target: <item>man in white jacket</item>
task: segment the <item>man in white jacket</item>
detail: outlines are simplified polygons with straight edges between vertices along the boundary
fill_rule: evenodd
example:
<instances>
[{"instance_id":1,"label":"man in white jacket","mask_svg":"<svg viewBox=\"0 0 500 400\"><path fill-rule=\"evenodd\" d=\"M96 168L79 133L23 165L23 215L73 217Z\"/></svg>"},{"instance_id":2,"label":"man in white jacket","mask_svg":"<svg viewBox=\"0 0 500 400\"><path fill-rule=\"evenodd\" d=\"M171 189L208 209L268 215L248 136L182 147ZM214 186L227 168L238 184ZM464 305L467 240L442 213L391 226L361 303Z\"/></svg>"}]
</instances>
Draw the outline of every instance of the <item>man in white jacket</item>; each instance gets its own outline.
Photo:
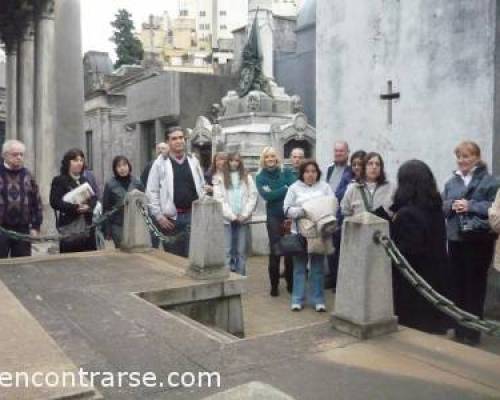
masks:
<instances>
[{"instance_id":1,"label":"man in white jacket","mask_svg":"<svg viewBox=\"0 0 500 400\"><path fill-rule=\"evenodd\" d=\"M188 230L191 223L191 212L192 202L204 196L203 188L205 183L203 172L197 159L185 151L185 138L184 131L179 127L173 127L168 130L166 134L169 147L168 155L160 155L152 166L148 180L146 193L149 203L150 211L157 223L167 235L174 235L178 238L172 243L164 244L165 251L185 257L189 255L189 239Z\"/></svg>"}]
</instances>

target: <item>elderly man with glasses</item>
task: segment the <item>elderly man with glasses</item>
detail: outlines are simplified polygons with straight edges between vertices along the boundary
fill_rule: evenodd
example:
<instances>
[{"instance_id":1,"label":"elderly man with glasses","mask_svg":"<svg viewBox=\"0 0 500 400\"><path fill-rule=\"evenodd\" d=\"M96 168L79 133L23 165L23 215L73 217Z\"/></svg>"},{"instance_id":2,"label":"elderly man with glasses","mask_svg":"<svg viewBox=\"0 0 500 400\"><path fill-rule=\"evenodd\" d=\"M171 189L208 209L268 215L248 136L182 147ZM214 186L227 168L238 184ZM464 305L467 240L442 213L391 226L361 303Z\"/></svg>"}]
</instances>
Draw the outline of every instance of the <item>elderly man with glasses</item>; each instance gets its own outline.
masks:
<instances>
[{"instance_id":1,"label":"elderly man with glasses","mask_svg":"<svg viewBox=\"0 0 500 400\"><path fill-rule=\"evenodd\" d=\"M20 233L38 235L42 221L42 205L38 187L32 175L24 166L25 145L21 142L16 140L7 140L2 147L2 156L3 160L0 164L0 226L4 229ZM31 256L31 242L16 240L0 230L0 258Z\"/></svg>"}]
</instances>

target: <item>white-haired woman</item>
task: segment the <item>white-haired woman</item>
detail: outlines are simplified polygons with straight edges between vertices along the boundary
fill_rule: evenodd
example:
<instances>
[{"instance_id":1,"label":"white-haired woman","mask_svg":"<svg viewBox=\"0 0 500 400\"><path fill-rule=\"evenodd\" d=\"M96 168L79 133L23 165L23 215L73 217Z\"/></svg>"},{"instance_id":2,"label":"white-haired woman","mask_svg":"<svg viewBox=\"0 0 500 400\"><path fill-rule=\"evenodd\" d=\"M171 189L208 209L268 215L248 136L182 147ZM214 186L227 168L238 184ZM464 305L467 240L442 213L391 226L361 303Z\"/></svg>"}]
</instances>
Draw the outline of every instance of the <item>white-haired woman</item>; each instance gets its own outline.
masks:
<instances>
[{"instance_id":1,"label":"white-haired woman","mask_svg":"<svg viewBox=\"0 0 500 400\"><path fill-rule=\"evenodd\" d=\"M270 251L268 268L271 288L270 294L274 297L279 295L280 261L280 255L274 252L274 248L283 233L283 224L285 217L283 210L283 202L288 190L289 186L294 183L296 179L290 171L282 168L280 159L276 151L271 147L266 147L262 152L260 158L260 170L256 177L256 184L260 195L266 202L267 228L270 245ZM287 289L291 294L293 282L293 263L291 257L287 256L285 259L285 278L287 282Z\"/></svg>"}]
</instances>

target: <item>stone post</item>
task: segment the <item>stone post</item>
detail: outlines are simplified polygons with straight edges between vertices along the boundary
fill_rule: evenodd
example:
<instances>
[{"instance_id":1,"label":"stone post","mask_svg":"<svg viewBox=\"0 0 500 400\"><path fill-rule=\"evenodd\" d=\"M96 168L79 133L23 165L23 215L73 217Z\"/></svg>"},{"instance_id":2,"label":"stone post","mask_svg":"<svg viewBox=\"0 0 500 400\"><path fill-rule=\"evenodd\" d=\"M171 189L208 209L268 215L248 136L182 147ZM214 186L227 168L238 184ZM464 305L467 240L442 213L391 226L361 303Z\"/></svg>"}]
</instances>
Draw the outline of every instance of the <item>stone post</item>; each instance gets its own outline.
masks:
<instances>
[{"instance_id":1,"label":"stone post","mask_svg":"<svg viewBox=\"0 0 500 400\"><path fill-rule=\"evenodd\" d=\"M397 319L394 315L392 288L392 268L391 263L382 246L375 243L373 237L377 230L389 236L389 227L388 222L369 213L363 213L353 217L346 218L343 227L338 279L334 311L332 317L333 327L338 330L363 339L396 331L397 327Z\"/></svg>"},{"instance_id":2,"label":"stone post","mask_svg":"<svg viewBox=\"0 0 500 400\"><path fill-rule=\"evenodd\" d=\"M12 43L6 43L6 54L7 58L6 75L6 101L7 105L6 126L6 139L17 139L17 45Z\"/></svg>"},{"instance_id":3,"label":"stone post","mask_svg":"<svg viewBox=\"0 0 500 400\"><path fill-rule=\"evenodd\" d=\"M18 130L17 128L18 137L24 144L26 148L25 157L25 164L29 170L34 171L35 163L35 148L34 125L35 66L34 27L33 18L27 24L25 28L24 34L19 43L18 58L18 121Z\"/></svg>"},{"instance_id":4,"label":"stone post","mask_svg":"<svg viewBox=\"0 0 500 400\"><path fill-rule=\"evenodd\" d=\"M137 190L134 190L127 195L125 203L123 233L123 237L121 245L121 250L128 252L144 252L151 249L151 238L147 227L142 216L137 207L136 202L139 201L143 204L147 203L146 195L142 192Z\"/></svg>"},{"instance_id":5,"label":"stone post","mask_svg":"<svg viewBox=\"0 0 500 400\"><path fill-rule=\"evenodd\" d=\"M221 204L217 201L207 197L193 202L189 256L190 264L187 272L192 278L204 280L209 279L223 279L229 277L229 270L225 267L224 232L222 209Z\"/></svg>"},{"instance_id":6,"label":"stone post","mask_svg":"<svg viewBox=\"0 0 500 400\"><path fill-rule=\"evenodd\" d=\"M35 102L34 107L35 129L36 164L35 173L40 188L43 204L48 204L51 181L56 172L55 153L55 86L54 59L55 55L54 48L54 32L55 27L54 0L46 0L45 2L41 2L36 14L37 20L35 31Z\"/></svg>"}]
</instances>

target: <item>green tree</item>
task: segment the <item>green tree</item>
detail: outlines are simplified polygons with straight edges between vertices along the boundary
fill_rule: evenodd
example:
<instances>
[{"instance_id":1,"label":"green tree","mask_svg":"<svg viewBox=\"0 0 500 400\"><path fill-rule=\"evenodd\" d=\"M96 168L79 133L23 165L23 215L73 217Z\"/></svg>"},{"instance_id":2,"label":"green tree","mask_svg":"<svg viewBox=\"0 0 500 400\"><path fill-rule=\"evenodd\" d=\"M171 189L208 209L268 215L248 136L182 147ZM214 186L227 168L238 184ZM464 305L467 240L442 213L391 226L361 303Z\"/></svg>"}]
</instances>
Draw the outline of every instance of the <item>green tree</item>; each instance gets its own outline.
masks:
<instances>
[{"instance_id":1,"label":"green tree","mask_svg":"<svg viewBox=\"0 0 500 400\"><path fill-rule=\"evenodd\" d=\"M116 44L116 53L118 58L115 64L115 69L122 65L129 64L131 65L138 64L142 61L144 52L142 44L138 38L134 34L134 24L131 18L131 14L125 9L119 9L114 20L110 23L114 29L113 35L110 40Z\"/></svg>"}]
</instances>

